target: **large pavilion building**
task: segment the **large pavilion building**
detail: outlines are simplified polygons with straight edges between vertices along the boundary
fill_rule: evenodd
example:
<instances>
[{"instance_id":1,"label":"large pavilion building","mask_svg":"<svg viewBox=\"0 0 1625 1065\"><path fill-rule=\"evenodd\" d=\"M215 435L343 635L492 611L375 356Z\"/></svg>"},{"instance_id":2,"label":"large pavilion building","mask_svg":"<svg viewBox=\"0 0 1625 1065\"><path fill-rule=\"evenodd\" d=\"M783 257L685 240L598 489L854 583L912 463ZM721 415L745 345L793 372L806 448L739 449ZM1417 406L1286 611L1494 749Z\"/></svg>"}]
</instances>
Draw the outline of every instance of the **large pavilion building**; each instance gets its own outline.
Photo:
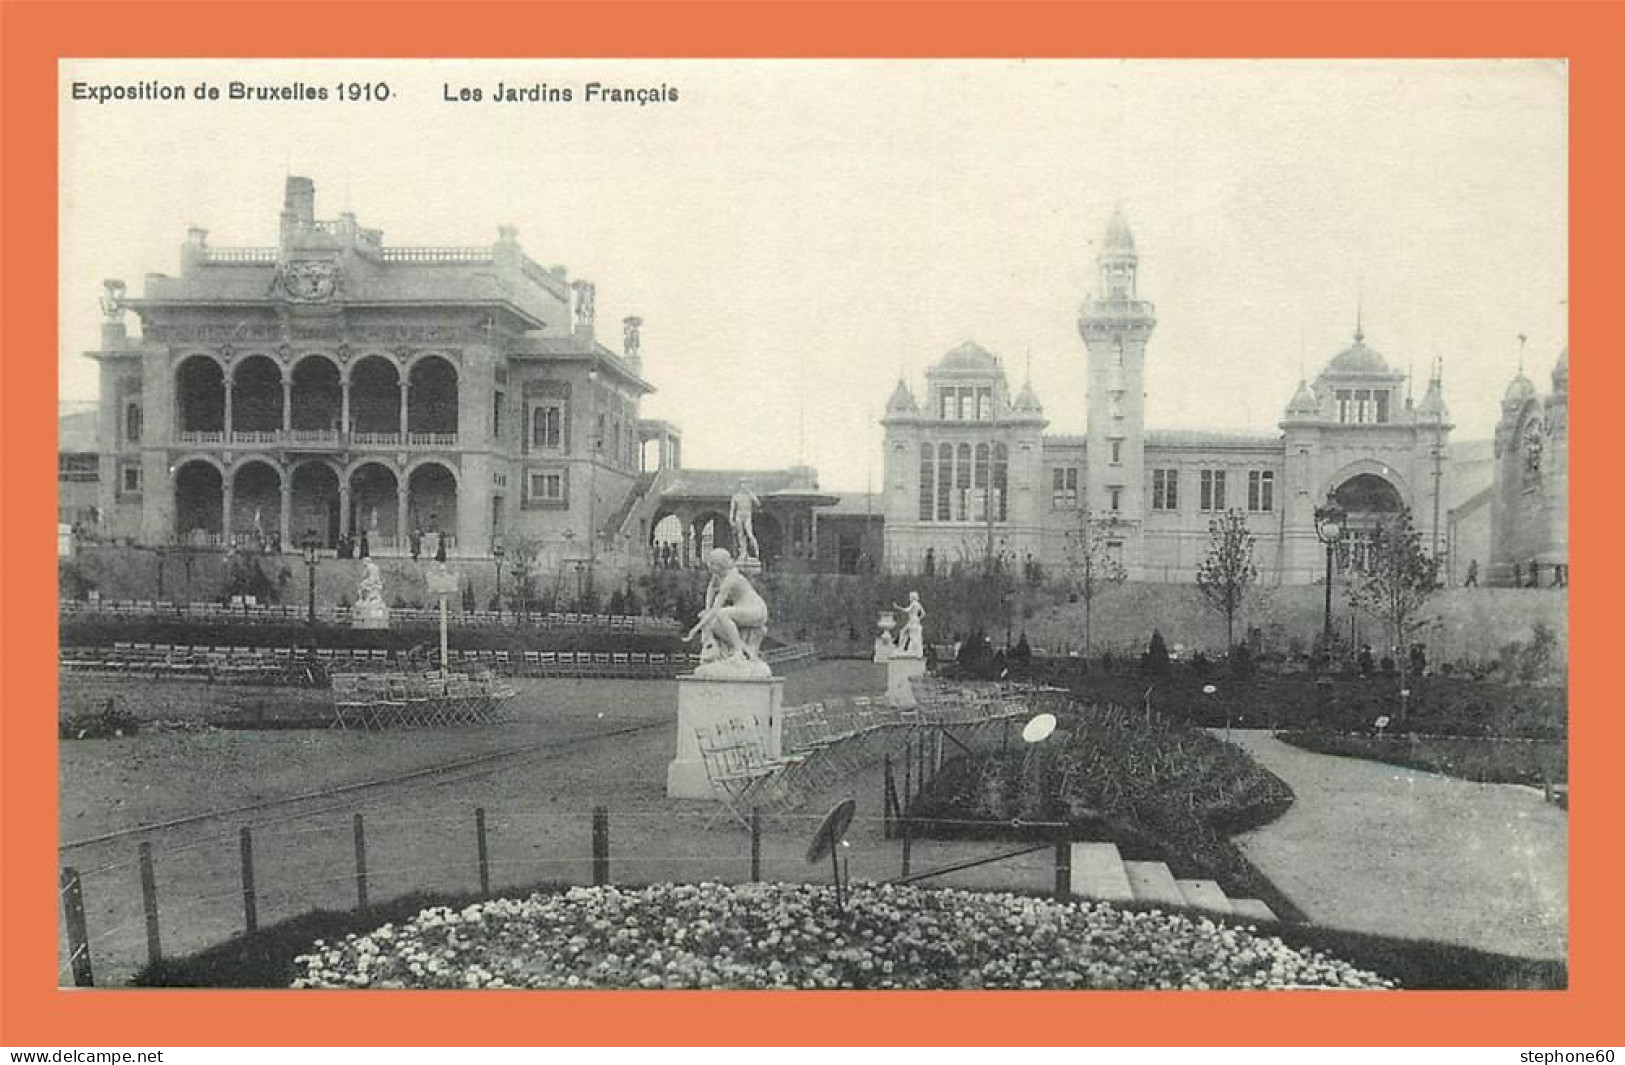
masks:
<instances>
[{"instance_id":1,"label":"large pavilion building","mask_svg":"<svg viewBox=\"0 0 1625 1065\"><path fill-rule=\"evenodd\" d=\"M1261 577L1272 583L1310 583L1324 574L1325 549L1316 533L1315 510L1333 496L1347 513L1345 555L1357 563L1376 523L1403 506L1409 508L1428 548L1447 554L1451 424L1437 365L1420 399L1412 402L1408 379L1367 343L1362 329L1286 402L1276 431L1254 435L1149 429L1144 369L1157 319L1156 307L1137 289L1138 253L1129 226L1120 211L1110 221L1098 260L1098 288L1084 300L1076 319L1084 355L1086 432L1080 436L1047 435L1043 407L1029 384L1014 395L999 358L971 342L955 347L926 371L923 399L900 379L885 413L885 555L890 567L918 569L983 557L990 549L1020 565L1030 558L1051 571L1066 564L1068 544L1084 524L1135 580L1190 582L1208 547L1210 519L1232 508L1246 514Z\"/></svg>"},{"instance_id":2,"label":"large pavilion building","mask_svg":"<svg viewBox=\"0 0 1625 1065\"><path fill-rule=\"evenodd\" d=\"M318 221L312 181L289 176L275 246L216 247L195 227L182 248L180 275L149 274L138 297L119 281L106 282L100 363L98 536L150 545L253 546L270 551L367 539L369 551L389 556L444 543L450 556L489 557L494 545L529 541L557 561L637 566L649 558L656 523L676 514L685 525L671 533L689 559L704 545L727 546L728 499L737 475L696 481L682 472L681 430L670 422L640 417L640 402L654 388L644 374L639 317L623 319L617 351L599 341L593 284L531 260L508 225L489 246L399 248L349 214ZM799 538L811 554L812 507L835 502L817 492L814 472L746 471L774 493L763 515L774 552L790 553ZM127 328L132 311L141 325L137 336Z\"/></svg>"}]
</instances>

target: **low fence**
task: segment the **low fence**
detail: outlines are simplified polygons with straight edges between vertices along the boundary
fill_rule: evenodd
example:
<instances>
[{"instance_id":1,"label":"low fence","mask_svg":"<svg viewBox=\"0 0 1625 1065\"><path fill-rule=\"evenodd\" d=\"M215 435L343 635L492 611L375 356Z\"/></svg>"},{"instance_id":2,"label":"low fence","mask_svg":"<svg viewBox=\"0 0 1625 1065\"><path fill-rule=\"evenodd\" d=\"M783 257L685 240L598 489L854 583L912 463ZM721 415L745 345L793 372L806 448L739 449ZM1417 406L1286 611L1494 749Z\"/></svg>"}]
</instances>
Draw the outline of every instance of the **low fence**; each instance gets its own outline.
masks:
<instances>
[{"instance_id":1,"label":"low fence","mask_svg":"<svg viewBox=\"0 0 1625 1065\"><path fill-rule=\"evenodd\" d=\"M789 810L751 809L743 829L733 825L722 802L643 801L560 809L464 804L445 799L446 787L424 788L408 795L341 802L317 808L318 796L67 843L61 847L62 983L80 986L126 982L143 966L175 954L191 954L312 910L371 912L384 900L425 893L488 898L537 884L638 886L655 883L819 882L826 876L827 860L808 866L805 853L827 803L855 795L869 812L854 819L841 852L853 879L898 883L931 880L959 887L1070 894L1070 842L1063 825L1051 825L1057 838L1043 845L922 839L909 810L957 749L1011 742L1010 719L987 722L940 720L890 732L869 763L848 765L840 778L811 789ZM490 776L493 760L481 758L429 779L441 785ZM520 768L521 757L498 756L500 766Z\"/></svg>"},{"instance_id":2,"label":"low fence","mask_svg":"<svg viewBox=\"0 0 1625 1065\"><path fill-rule=\"evenodd\" d=\"M309 621L309 607L290 604L262 604L245 601L229 603L86 599L59 600L59 616L64 618L176 620L180 619L267 625ZM677 620L629 615L562 613L525 614L509 611L463 611L458 604L448 604L448 619L460 628L528 628L587 632L669 634L679 631ZM398 624L439 625L439 607L396 607L391 610L391 621ZM318 606L314 616L319 623L348 626L353 618L350 606Z\"/></svg>"}]
</instances>

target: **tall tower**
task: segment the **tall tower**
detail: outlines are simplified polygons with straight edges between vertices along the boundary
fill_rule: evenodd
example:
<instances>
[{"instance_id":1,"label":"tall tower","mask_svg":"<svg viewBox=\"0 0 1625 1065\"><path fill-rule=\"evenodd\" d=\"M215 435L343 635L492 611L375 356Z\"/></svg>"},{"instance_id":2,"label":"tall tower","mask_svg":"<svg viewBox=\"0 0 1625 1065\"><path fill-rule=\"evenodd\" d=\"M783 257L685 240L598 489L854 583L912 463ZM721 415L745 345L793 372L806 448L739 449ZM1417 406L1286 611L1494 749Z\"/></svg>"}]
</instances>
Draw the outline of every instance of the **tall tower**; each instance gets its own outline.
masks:
<instances>
[{"instance_id":1,"label":"tall tower","mask_svg":"<svg viewBox=\"0 0 1625 1065\"><path fill-rule=\"evenodd\" d=\"M1109 543L1121 543L1122 558L1132 580L1140 576L1143 563L1142 537L1145 508L1144 433L1144 351L1156 323L1153 303L1137 297L1138 256L1128 223L1119 207L1110 218L1098 259L1098 288L1079 308L1078 328L1087 350L1087 424L1086 503Z\"/></svg>"}]
</instances>

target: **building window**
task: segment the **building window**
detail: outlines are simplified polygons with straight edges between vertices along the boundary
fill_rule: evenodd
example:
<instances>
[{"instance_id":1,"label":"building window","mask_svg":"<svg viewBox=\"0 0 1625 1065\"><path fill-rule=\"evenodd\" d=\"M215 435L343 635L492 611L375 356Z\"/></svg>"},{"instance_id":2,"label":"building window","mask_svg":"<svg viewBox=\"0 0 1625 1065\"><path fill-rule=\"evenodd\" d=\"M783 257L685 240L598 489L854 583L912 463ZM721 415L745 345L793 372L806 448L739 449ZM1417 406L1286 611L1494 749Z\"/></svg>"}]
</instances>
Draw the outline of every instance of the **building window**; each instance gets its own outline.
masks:
<instances>
[{"instance_id":1,"label":"building window","mask_svg":"<svg viewBox=\"0 0 1625 1065\"><path fill-rule=\"evenodd\" d=\"M975 416L974 409L974 391L969 388L961 388L959 392L959 420L966 421L973 420Z\"/></svg>"},{"instance_id":2,"label":"building window","mask_svg":"<svg viewBox=\"0 0 1625 1065\"><path fill-rule=\"evenodd\" d=\"M1109 510L1114 513L1121 513L1121 504L1122 486L1108 486L1109 500Z\"/></svg>"},{"instance_id":3,"label":"building window","mask_svg":"<svg viewBox=\"0 0 1625 1065\"><path fill-rule=\"evenodd\" d=\"M127 441L131 443L140 443L142 434L143 422L142 409L140 405L132 402L127 405L125 413L125 436Z\"/></svg>"},{"instance_id":4,"label":"building window","mask_svg":"<svg viewBox=\"0 0 1625 1065\"><path fill-rule=\"evenodd\" d=\"M1076 509L1078 502L1078 469L1075 467L1059 468L1052 469L1052 509Z\"/></svg>"},{"instance_id":5,"label":"building window","mask_svg":"<svg viewBox=\"0 0 1625 1065\"><path fill-rule=\"evenodd\" d=\"M1371 392L1367 389L1361 389L1354 392L1355 423L1360 424L1369 424L1372 420Z\"/></svg>"},{"instance_id":6,"label":"building window","mask_svg":"<svg viewBox=\"0 0 1625 1065\"><path fill-rule=\"evenodd\" d=\"M1225 470L1202 470L1200 481L1200 509L1204 511L1220 511L1225 509Z\"/></svg>"},{"instance_id":7,"label":"building window","mask_svg":"<svg viewBox=\"0 0 1625 1065\"><path fill-rule=\"evenodd\" d=\"M1121 465L1122 459L1122 447L1123 441L1120 439L1111 439L1109 442L1110 454L1110 465Z\"/></svg>"},{"instance_id":8,"label":"building window","mask_svg":"<svg viewBox=\"0 0 1625 1065\"><path fill-rule=\"evenodd\" d=\"M1389 390L1379 390L1373 393L1375 400L1375 419L1378 424L1387 424L1389 420Z\"/></svg>"},{"instance_id":9,"label":"building window","mask_svg":"<svg viewBox=\"0 0 1625 1065\"><path fill-rule=\"evenodd\" d=\"M1336 390L1337 422L1346 424L1350 422L1353 402L1353 393L1349 390Z\"/></svg>"},{"instance_id":10,"label":"building window","mask_svg":"<svg viewBox=\"0 0 1625 1065\"><path fill-rule=\"evenodd\" d=\"M1115 419L1122 419L1124 416L1122 393L1114 391L1111 395L1110 400L1110 416Z\"/></svg>"},{"instance_id":11,"label":"building window","mask_svg":"<svg viewBox=\"0 0 1625 1065\"><path fill-rule=\"evenodd\" d=\"M564 472L559 470L533 470L527 472L527 503L540 506L563 505L566 501Z\"/></svg>"},{"instance_id":12,"label":"building window","mask_svg":"<svg viewBox=\"0 0 1625 1065\"><path fill-rule=\"evenodd\" d=\"M935 463L933 446L927 443L920 446L918 502L919 521L926 522L933 520L934 514L935 483L934 478Z\"/></svg>"},{"instance_id":13,"label":"building window","mask_svg":"<svg viewBox=\"0 0 1625 1065\"><path fill-rule=\"evenodd\" d=\"M990 388L978 388L976 391L977 419L981 421L990 421L992 417L992 393Z\"/></svg>"},{"instance_id":14,"label":"building window","mask_svg":"<svg viewBox=\"0 0 1625 1065\"><path fill-rule=\"evenodd\" d=\"M1173 511L1178 509L1178 469L1155 469L1153 473L1153 510Z\"/></svg>"},{"instance_id":15,"label":"building window","mask_svg":"<svg viewBox=\"0 0 1625 1065\"><path fill-rule=\"evenodd\" d=\"M540 403L532 408L531 444L535 448L557 449L563 447L563 432L564 416L562 404L554 403Z\"/></svg>"},{"instance_id":16,"label":"building window","mask_svg":"<svg viewBox=\"0 0 1625 1065\"><path fill-rule=\"evenodd\" d=\"M493 393L492 424L492 436L494 440L500 440L502 432L502 414L505 398L504 393L498 391Z\"/></svg>"},{"instance_id":17,"label":"building window","mask_svg":"<svg viewBox=\"0 0 1625 1065\"><path fill-rule=\"evenodd\" d=\"M142 491L142 468L138 464L131 463L121 466L119 485L121 494L126 495L139 495Z\"/></svg>"},{"instance_id":18,"label":"building window","mask_svg":"<svg viewBox=\"0 0 1625 1065\"><path fill-rule=\"evenodd\" d=\"M996 443L993 450L993 488L995 495L996 521L1003 522L1007 521L1008 449L1004 443Z\"/></svg>"},{"instance_id":19,"label":"building window","mask_svg":"<svg viewBox=\"0 0 1625 1065\"><path fill-rule=\"evenodd\" d=\"M955 471L954 520L963 522L969 520L969 499L971 488L972 463L971 458L971 446L967 443L960 443L955 456Z\"/></svg>"},{"instance_id":20,"label":"building window","mask_svg":"<svg viewBox=\"0 0 1625 1065\"><path fill-rule=\"evenodd\" d=\"M1258 512L1268 512L1273 510L1274 471L1255 471L1249 471L1248 498L1248 510Z\"/></svg>"},{"instance_id":21,"label":"building window","mask_svg":"<svg viewBox=\"0 0 1625 1065\"><path fill-rule=\"evenodd\" d=\"M957 412L957 405L956 390L949 388L944 388L940 394L940 420L954 420Z\"/></svg>"}]
</instances>

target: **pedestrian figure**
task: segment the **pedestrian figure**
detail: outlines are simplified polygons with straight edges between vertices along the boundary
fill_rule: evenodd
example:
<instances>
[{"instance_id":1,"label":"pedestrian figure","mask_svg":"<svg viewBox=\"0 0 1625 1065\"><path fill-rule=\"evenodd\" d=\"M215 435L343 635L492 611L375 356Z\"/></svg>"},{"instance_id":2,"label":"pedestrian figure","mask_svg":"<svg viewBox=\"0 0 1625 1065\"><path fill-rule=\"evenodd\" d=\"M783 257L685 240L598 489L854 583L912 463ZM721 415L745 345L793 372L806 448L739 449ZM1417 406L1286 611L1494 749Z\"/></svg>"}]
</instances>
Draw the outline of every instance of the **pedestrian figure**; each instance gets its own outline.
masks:
<instances>
[{"instance_id":1,"label":"pedestrian figure","mask_svg":"<svg viewBox=\"0 0 1625 1065\"><path fill-rule=\"evenodd\" d=\"M1475 557L1469 561L1469 562L1463 587L1477 587L1478 583L1478 563Z\"/></svg>"},{"instance_id":2,"label":"pedestrian figure","mask_svg":"<svg viewBox=\"0 0 1625 1065\"><path fill-rule=\"evenodd\" d=\"M935 572L935 560L934 547L928 547L924 559L924 575L928 577L934 576Z\"/></svg>"},{"instance_id":3,"label":"pedestrian figure","mask_svg":"<svg viewBox=\"0 0 1625 1065\"><path fill-rule=\"evenodd\" d=\"M1374 667L1374 659L1370 644L1362 645L1357 657L1357 668L1361 677L1370 677Z\"/></svg>"}]
</instances>

